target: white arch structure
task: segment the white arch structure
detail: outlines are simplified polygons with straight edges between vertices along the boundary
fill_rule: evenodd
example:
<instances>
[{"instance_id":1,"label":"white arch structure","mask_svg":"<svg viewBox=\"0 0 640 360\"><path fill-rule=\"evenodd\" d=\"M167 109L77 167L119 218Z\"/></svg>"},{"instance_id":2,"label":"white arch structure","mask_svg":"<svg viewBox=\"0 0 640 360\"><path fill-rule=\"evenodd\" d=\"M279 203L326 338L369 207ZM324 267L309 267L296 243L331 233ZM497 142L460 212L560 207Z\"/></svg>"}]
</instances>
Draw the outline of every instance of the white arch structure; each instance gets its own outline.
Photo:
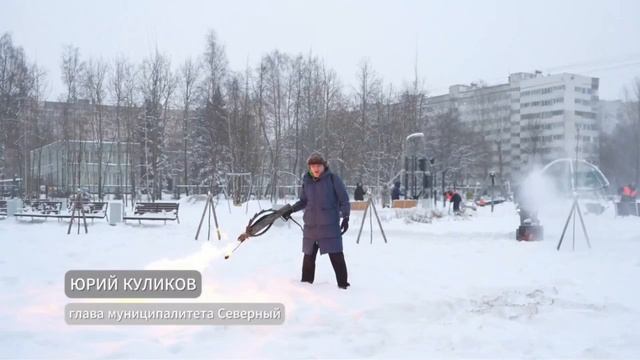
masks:
<instances>
[{"instance_id":1,"label":"white arch structure","mask_svg":"<svg viewBox=\"0 0 640 360\"><path fill-rule=\"evenodd\" d=\"M540 172L541 174L562 182L564 182L561 177L566 176L567 181L565 184L570 186L566 189L574 192L596 192L608 188L610 184L607 178L597 166L584 160L579 160L568 158L562 158L553 161L544 166Z\"/></svg>"}]
</instances>

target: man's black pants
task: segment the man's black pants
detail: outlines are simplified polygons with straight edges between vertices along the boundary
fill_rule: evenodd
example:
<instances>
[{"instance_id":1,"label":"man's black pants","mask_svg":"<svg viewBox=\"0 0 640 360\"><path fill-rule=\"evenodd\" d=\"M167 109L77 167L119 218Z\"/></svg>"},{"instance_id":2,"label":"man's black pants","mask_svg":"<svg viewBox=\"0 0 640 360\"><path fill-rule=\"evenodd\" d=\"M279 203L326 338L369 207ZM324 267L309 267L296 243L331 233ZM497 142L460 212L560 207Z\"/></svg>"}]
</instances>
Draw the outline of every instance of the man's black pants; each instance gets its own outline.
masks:
<instances>
[{"instance_id":1,"label":"man's black pants","mask_svg":"<svg viewBox=\"0 0 640 360\"><path fill-rule=\"evenodd\" d=\"M339 252L335 253L329 253L329 257L336 276L338 286L344 287L348 285L347 278L347 270L343 252ZM317 254L319 247L316 242L310 255L305 254L303 259L302 276L301 281L306 282L313 283L315 275L315 263Z\"/></svg>"}]
</instances>

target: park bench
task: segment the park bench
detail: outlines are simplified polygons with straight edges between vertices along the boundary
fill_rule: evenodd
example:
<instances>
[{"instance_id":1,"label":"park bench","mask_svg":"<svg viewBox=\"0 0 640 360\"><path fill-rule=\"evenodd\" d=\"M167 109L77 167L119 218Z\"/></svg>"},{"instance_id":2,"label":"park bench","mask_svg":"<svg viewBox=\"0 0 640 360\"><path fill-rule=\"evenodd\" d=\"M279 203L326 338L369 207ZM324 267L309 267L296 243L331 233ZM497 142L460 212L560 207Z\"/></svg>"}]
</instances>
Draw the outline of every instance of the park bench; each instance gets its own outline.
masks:
<instances>
[{"instance_id":1,"label":"park bench","mask_svg":"<svg viewBox=\"0 0 640 360\"><path fill-rule=\"evenodd\" d=\"M14 216L19 217L31 217L32 219L37 218L47 218L52 217L56 218L59 217L62 206L62 202L56 201L35 200L30 202L26 203L22 211L22 212L14 214Z\"/></svg>"},{"instance_id":2,"label":"park bench","mask_svg":"<svg viewBox=\"0 0 640 360\"><path fill-rule=\"evenodd\" d=\"M108 222L107 212L108 202L99 202L83 201L82 204L86 219L91 219L92 221L95 219L106 219ZM66 219L71 218L71 214L73 209L73 202L70 202L68 208L68 214L60 214L56 217L59 219Z\"/></svg>"},{"instance_id":3,"label":"park bench","mask_svg":"<svg viewBox=\"0 0 640 360\"><path fill-rule=\"evenodd\" d=\"M125 215L123 218L124 221L129 220L138 220L140 224L142 220L164 221L165 222L174 220L180 223L178 215L179 203L169 202L139 202L135 204L133 215Z\"/></svg>"},{"instance_id":4,"label":"park bench","mask_svg":"<svg viewBox=\"0 0 640 360\"><path fill-rule=\"evenodd\" d=\"M0 217L6 218L7 214L7 201L3 200L0 200Z\"/></svg>"}]
</instances>

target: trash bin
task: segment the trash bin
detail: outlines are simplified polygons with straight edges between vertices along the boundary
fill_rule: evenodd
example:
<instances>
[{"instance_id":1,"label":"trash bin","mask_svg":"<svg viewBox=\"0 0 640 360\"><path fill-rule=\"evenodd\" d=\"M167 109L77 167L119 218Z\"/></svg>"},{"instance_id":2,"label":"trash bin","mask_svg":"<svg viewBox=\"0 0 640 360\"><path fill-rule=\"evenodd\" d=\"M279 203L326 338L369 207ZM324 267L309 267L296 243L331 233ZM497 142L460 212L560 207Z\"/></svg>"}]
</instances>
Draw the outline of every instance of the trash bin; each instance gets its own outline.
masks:
<instances>
[{"instance_id":1,"label":"trash bin","mask_svg":"<svg viewBox=\"0 0 640 360\"><path fill-rule=\"evenodd\" d=\"M12 216L17 213L21 212L22 207L23 209L23 204L21 199L16 198L7 200L7 216Z\"/></svg>"},{"instance_id":2,"label":"trash bin","mask_svg":"<svg viewBox=\"0 0 640 360\"><path fill-rule=\"evenodd\" d=\"M108 207L108 214L109 224L114 226L118 223L122 222L123 218L123 206L122 202L118 201L110 201Z\"/></svg>"}]
</instances>

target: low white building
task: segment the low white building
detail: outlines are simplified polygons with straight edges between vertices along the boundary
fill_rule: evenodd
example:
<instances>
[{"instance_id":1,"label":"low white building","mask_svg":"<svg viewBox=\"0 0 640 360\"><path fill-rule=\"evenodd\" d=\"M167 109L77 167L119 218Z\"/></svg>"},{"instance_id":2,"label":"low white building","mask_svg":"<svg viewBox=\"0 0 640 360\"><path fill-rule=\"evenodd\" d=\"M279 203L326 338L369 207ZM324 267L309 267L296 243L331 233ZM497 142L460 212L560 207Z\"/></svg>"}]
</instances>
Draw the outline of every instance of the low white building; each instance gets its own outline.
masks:
<instances>
[{"instance_id":1,"label":"low white building","mask_svg":"<svg viewBox=\"0 0 640 360\"><path fill-rule=\"evenodd\" d=\"M102 156L100 160L99 153L100 147L98 141L83 141L71 140L69 141L57 141L35 149L30 152L31 160L31 178L38 183L62 192L74 191L78 188L83 188L93 193L97 193L99 173L102 172L101 180L104 193L127 192L131 191L129 181L132 164L129 160L128 153L136 154L137 144L120 142L102 141Z\"/></svg>"}]
</instances>

